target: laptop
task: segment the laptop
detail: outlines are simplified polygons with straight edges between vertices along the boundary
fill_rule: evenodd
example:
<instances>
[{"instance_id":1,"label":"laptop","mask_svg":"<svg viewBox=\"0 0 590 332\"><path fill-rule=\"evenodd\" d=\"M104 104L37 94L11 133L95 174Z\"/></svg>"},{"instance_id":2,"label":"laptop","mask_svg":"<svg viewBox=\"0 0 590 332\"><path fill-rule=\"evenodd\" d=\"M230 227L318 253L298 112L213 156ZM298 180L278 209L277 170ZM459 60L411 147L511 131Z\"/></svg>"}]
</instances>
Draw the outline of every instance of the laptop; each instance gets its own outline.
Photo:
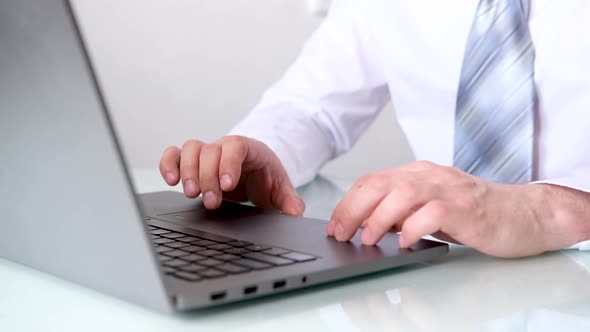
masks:
<instances>
[{"instance_id":1,"label":"laptop","mask_svg":"<svg viewBox=\"0 0 590 332\"><path fill-rule=\"evenodd\" d=\"M387 234L378 246L362 246L357 236L348 243L339 243L325 234L325 221L285 215L275 211L224 201L220 209L213 211L206 210L200 199L189 199L176 192L161 192L138 195L134 191L119 142L77 21L75 6L64 0L3 0L0 4L0 154L0 198L2 215L0 219L0 257L162 312L183 311L214 306L281 293L433 259L449 252L446 244L424 240L409 249L399 249L397 234Z\"/></svg>"}]
</instances>

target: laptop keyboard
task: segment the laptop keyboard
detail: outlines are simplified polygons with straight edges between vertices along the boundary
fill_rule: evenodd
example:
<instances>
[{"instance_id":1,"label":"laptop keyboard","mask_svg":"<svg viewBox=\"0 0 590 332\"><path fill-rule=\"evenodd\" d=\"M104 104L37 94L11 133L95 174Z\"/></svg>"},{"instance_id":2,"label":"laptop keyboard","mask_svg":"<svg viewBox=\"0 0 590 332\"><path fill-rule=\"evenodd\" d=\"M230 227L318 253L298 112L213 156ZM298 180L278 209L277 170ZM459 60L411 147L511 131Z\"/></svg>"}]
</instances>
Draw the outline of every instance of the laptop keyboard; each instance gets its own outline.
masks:
<instances>
[{"instance_id":1,"label":"laptop keyboard","mask_svg":"<svg viewBox=\"0 0 590 332\"><path fill-rule=\"evenodd\" d=\"M171 276L191 282L196 282L208 279L224 277L228 275L246 273L257 270L267 269L315 260L316 256L287 249L267 246L229 238L197 230L190 230L198 235L186 234L153 226L149 226L155 248L165 273Z\"/></svg>"}]
</instances>

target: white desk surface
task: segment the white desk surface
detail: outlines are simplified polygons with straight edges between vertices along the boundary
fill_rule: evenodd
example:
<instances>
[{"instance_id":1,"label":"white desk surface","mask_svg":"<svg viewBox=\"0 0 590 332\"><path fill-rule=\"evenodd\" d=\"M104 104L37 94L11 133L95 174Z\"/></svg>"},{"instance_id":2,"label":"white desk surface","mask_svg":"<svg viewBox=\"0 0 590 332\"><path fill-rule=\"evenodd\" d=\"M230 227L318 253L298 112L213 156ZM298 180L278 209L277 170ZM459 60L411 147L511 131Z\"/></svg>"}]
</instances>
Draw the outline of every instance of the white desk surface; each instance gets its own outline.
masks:
<instances>
[{"instance_id":1,"label":"white desk surface","mask_svg":"<svg viewBox=\"0 0 590 332\"><path fill-rule=\"evenodd\" d=\"M448 257L424 264L418 264L373 275L282 295L207 311L173 315L160 314L4 260L0 259L0 331L210 331L377 331L590 331L590 252L562 251L526 259L506 260L487 257L467 248L454 245ZM301 190L308 204L307 216L327 218L349 182L321 179ZM135 170L133 174L137 192L167 190L155 170Z\"/></svg>"}]
</instances>

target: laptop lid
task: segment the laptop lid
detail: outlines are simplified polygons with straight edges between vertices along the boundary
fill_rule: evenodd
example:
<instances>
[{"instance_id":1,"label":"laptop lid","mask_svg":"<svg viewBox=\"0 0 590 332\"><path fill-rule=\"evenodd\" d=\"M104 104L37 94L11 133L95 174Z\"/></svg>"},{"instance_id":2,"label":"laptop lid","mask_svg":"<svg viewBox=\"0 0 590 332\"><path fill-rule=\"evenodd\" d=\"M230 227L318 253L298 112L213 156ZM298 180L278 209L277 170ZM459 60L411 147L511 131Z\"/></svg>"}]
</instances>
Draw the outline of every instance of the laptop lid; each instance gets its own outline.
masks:
<instances>
[{"instance_id":1,"label":"laptop lid","mask_svg":"<svg viewBox=\"0 0 590 332\"><path fill-rule=\"evenodd\" d=\"M171 302L167 294L140 215L136 199L115 134L75 20L75 12L66 0L2 0L0 6L0 158L2 164L0 168L0 256L160 311L171 311Z\"/></svg>"}]
</instances>

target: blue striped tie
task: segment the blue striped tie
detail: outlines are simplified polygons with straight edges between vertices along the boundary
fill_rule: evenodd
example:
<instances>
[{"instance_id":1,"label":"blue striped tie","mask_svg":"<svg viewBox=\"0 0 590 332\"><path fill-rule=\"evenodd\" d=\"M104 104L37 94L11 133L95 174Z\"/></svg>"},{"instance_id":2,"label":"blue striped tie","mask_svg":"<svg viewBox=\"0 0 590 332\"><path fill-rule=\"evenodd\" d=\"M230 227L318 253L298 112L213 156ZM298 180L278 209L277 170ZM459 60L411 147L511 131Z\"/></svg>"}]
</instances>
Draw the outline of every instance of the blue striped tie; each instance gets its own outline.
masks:
<instances>
[{"instance_id":1,"label":"blue striped tie","mask_svg":"<svg viewBox=\"0 0 590 332\"><path fill-rule=\"evenodd\" d=\"M534 67L535 53L528 24L529 0L481 0L470 32L464 57L457 99L455 129L454 166L479 177L500 183L525 183L533 180L533 144L535 121L535 106Z\"/></svg>"}]
</instances>

